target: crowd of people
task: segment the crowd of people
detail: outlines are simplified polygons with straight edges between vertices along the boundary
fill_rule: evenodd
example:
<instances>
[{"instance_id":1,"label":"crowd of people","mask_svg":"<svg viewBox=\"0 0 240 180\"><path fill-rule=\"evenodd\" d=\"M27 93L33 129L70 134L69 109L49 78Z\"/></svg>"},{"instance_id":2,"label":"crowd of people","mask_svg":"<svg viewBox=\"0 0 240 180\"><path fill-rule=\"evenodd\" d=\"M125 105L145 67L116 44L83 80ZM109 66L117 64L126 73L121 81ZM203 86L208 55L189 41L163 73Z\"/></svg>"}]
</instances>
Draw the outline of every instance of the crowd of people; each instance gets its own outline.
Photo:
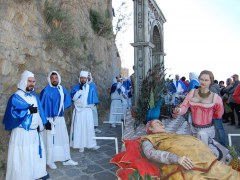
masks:
<instances>
[{"instance_id":1,"label":"crowd of people","mask_svg":"<svg viewBox=\"0 0 240 180\"><path fill-rule=\"evenodd\" d=\"M29 71L24 71L18 84L18 89L9 99L6 109L3 121L6 130L11 130L11 134L9 145L6 178L8 180L23 179L29 180L36 179L45 179L49 178L46 168L47 164L52 169L57 169L55 162L61 161L63 165L78 165L78 162L71 159L70 147L78 149L80 153L84 152L85 148L96 150L100 148L97 144L94 134L102 132L98 129L98 118L97 105L99 102L97 89L96 85L93 81L92 74L87 71L81 71L79 75L79 82L72 88L70 94L61 83L61 75L56 71L51 71L46 78L48 85L43 88L39 97L34 91L35 83L35 78L33 73ZM196 166L195 161L200 161L198 155L202 157L201 152L196 149L192 154L187 153L186 148L182 150L182 143L188 140L199 147L202 147L203 151L207 153L206 165L200 167L203 168L215 168L221 170L222 174L216 174L216 170L209 170L209 176L213 177L217 177L227 173L229 178L235 177L239 178L239 174L216 162L216 159L220 159L221 153L214 143L216 136L221 144L226 147L225 134L223 123L229 122L231 126L236 124L234 115L234 111L237 116L238 123L237 127L240 128L240 91L239 76L236 74L226 80L226 86L224 86L224 81L217 81L214 77L212 71L204 70L199 74L192 72L189 73L189 82L183 77L176 75L175 79L166 81L168 91L165 97L165 103L174 105L175 107L172 113L173 119L188 113L188 120L191 125L191 136L184 136L184 138L173 135L165 135L169 141L166 143L161 137L164 135L158 133L165 133L164 126L159 120L151 120L147 125L147 133L154 136L141 137L141 147L145 156L152 161L164 164L177 164L190 171L184 171L186 177L198 177L200 174L192 171ZM126 115L127 109L131 108L132 88L132 81L123 77L119 76L114 77L112 85L109 91L109 95L111 99L109 122L112 128L116 128L116 125L124 119ZM68 134L64 113L73 103L74 105L72 116L70 134ZM179 148L174 146L175 150L170 152L166 151L167 147L173 139L186 139L183 141L179 141ZM164 148L160 147L158 140L166 147ZM167 172L174 171L170 167ZM186 147L190 146L187 142ZM211 163L215 163L214 167Z\"/></svg>"},{"instance_id":2,"label":"crowd of people","mask_svg":"<svg viewBox=\"0 0 240 180\"><path fill-rule=\"evenodd\" d=\"M220 101L223 105L223 114L217 117L213 117L212 123L214 128L214 134L212 134L212 137L215 138L215 132L216 134L216 139L224 146L226 146L226 134L222 123L229 123L229 125L236 125L237 128L240 128L240 93L239 76L236 74L232 75L231 78L227 78L226 83L226 87L224 81L219 81L215 79L212 72L210 76L212 81L208 86L209 92L215 93ZM164 102L169 103L176 106L180 104L187 95L192 93L194 93L190 91L193 89L200 89L195 91L201 91L202 88L203 90L203 86L200 82L200 76L194 72L189 72L189 80L188 82L184 76L179 79L179 75L175 75L175 79L170 82L168 86L168 93L166 96L167 101ZM188 120L192 120L192 108L189 108L187 112L188 112ZM177 87L177 82L179 80L181 88ZM181 97L181 101L178 101L179 97ZM199 118L199 115L196 116Z\"/></svg>"},{"instance_id":3,"label":"crowd of people","mask_svg":"<svg viewBox=\"0 0 240 180\"><path fill-rule=\"evenodd\" d=\"M238 82L238 75L234 74L232 77L234 82L229 86L232 88L223 87L223 83L221 80L221 86L215 81L212 71L204 70L198 75L192 72L189 74L190 82L188 83L184 82L185 78L180 79L178 74L172 81L167 81L167 87L168 91L166 96L170 96L166 102L175 105L172 115L174 119L189 112L190 118L188 118L191 130L190 135L169 134L165 130L164 124L158 119L149 120L146 126L146 131L149 135L140 137L140 139L134 140L125 144L126 148L124 152L114 156L111 162L117 164L120 168L117 172L117 176L122 178L127 177L132 173L134 169L138 170L143 177L146 173L154 177L159 176L164 179L223 179L227 180L232 179L240 179L240 173L221 162L223 154L222 150L215 144L215 132L219 135L218 139L222 146L226 146L225 137L225 131L222 122L222 118L225 111L223 100L221 93L228 93L228 98L232 95L232 99L237 101L237 94L240 89L240 85L236 85ZM141 150L134 150L129 146L139 143L139 147L135 145L135 149ZM231 107L231 98L225 103ZM232 111L237 110L236 106L234 103ZM181 102L175 100L184 97ZM142 167L135 165L140 163ZM140 155L142 151L144 155ZM156 167L156 162L158 166Z\"/></svg>"}]
</instances>

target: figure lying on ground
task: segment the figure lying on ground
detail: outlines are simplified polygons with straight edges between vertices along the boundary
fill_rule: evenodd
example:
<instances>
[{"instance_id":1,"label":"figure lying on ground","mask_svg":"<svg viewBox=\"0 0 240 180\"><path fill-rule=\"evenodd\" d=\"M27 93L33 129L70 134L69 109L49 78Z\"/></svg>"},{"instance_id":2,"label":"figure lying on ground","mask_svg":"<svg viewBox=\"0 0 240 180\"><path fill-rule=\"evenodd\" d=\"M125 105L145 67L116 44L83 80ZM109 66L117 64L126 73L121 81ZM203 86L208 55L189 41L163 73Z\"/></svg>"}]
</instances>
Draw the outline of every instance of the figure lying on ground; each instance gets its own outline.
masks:
<instances>
[{"instance_id":1,"label":"figure lying on ground","mask_svg":"<svg viewBox=\"0 0 240 180\"><path fill-rule=\"evenodd\" d=\"M146 127L147 132L149 135L141 137L137 141L125 140L126 151L115 155L110 162L117 164L120 168L117 172L118 179L128 179L128 175L132 173L135 170L139 170L143 179L146 173L153 177L162 179L175 180L189 179L193 180L206 179L212 179L233 180L240 179L240 173L234 170L229 166L217 160L217 158L208 147L201 140L189 135L181 135L169 133L166 133L164 125L160 121L155 119L156 120L149 121Z\"/></svg>"}]
</instances>

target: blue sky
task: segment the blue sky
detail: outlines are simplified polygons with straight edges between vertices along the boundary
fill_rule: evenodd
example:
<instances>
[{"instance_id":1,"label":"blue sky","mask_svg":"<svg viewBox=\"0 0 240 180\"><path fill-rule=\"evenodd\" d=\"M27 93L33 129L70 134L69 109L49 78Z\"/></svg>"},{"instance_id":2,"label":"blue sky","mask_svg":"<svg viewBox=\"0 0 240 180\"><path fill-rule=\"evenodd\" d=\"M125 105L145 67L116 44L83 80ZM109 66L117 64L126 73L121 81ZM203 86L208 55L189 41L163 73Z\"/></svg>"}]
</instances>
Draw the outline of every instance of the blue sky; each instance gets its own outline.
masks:
<instances>
[{"instance_id":1,"label":"blue sky","mask_svg":"<svg viewBox=\"0 0 240 180\"><path fill-rule=\"evenodd\" d=\"M167 20L167 21L164 25L164 50L167 55L165 57L165 65L169 74L177 74L188 77L189 72L193 72L200 73L202 70L207 69L213 71L216 80L225 80L232 75L236 73L240 75L240 0L156 0L156 1ZM129 25L128 31L123 34L119 34L119 42L121 42L120 54L122 58L122 66L129 68L132 74L133 56L133 48L128 44L133 42L133 27ZM133 1L129 0L126 0L130 11L133 11ZM113 6L118 0L113 0Z\"/></svg>"}]
</instances>

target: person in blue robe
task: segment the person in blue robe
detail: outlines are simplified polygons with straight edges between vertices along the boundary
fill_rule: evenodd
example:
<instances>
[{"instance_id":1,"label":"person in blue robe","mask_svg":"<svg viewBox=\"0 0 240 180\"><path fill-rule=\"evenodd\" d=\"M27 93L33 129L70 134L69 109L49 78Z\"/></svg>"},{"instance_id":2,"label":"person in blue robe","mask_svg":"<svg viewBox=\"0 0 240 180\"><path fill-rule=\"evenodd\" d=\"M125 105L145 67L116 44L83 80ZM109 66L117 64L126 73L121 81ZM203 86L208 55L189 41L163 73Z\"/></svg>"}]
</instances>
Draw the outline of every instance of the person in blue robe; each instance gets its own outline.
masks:
<instances>
[{"instance_id":1,"label":"person in blue robe","mask_svg":"<svg viewBox=\"0 0 240 180\"><path fill-rule=\"evenodd\" d=\"M73 86L73 87L70 94L73 102L74 102L74 108L72 118L71 128L70 135L70 146L74 148L78 148L80 153L84 152L84 148L89 148L95 150L99 149L101 147L97 145L96 139L94 139L95 135L94 127L93 110L94 107L99 101L97 97L97 92L95 87L87 83L88 72L86 71L81 71L80 74L79 83Z\"/></svg>"},{"instance_id":2,"label":"person in blue robe","mask_svg":"<svg viewBox=\"0 0 240 180\"><path fill-rule=\"evenodd\" d=\"M112 84L110 93L111 99L110 111L109 118L109 122L111 125L111 127L116 128L116 124L122 121L120 120L125 117L123 117L124 106L123 101L124 101L124 97L127 97L125 93L124 95L125 89L121 82L121 78L120 77L116 77L114 78L113 79L113 84Z\"/></svg>"},{"instance_id":3,"label":"person in blue robe","mask_svg":"<svg viewBox=\"0 0 240 180\"><path fill-rule=\"evenodd\" d=\"M171 87L172 92L171 93L173 94L175 93L180 94L184 94L182 93L187 92L187 88L185 84L179 79L179 75L177 75L179 74L175 75L175 79L171 82L171 85L172 89Z\"/></svg>"},{"instance_id":4,"label":"person in blue robe","mask_svg":"<svg viewBox=\"0 0 240 180\"><path fill-rule=\"evenodd\" d=\"M47 165L52 169L57 169L55 162L59 161L63 162L63 165L77 165L79 164L71 159L68 133L64 115L64 110L70 107L72 103L71 98L65 87L61 85L61 77L57 71L53 71L48 74L48 85L41 91L40 95L40 99L43 107L45 111L45 114L48 120L47 124L46 129L43 133L46 146L47 154Z\"/></svg>"},{"instance_id":5,"label":"person in blue robe","mask_svg":"<svg viewBox=\"0 0 240 180\"><path fill-rule=\"evenodd\" d=\"M123 82L123 86L125 87L127 96L128 97L127 100L128 108L131 108L132 104L131 100L132 96L132 92L131 87L132 89L132 84L130 79L125 79Z\"/></svg>"},{"instance_id":6,"label":"person in blue robe","mask_svg":"<svg viewBox=\"0 0 240 180\"><path fill-rule=\"evenodd\" d=\"M45 125L47 121L45 114L38 96L34 91L35 83L35 78L33 73L29 71L24 71L21 76L21 79L17 85L18 89L9 99L3 120L4 125L6 130L11 130L11 136L9 141L8 158L7 163L6 180L24 179L25 180L42 179L46 179L49 177L46 168L46 158L45 151L43 143L41 136L39 132L43 130Z\"/></svg>"},{"instance_id":7,"label":"person in blue robe","mask_svg":"<svg viewBox=\"0 0 240 180\"><path fill-rule=\"evenodd\" d=\"M90 98L95 100L91 100L95 102L93 107L92 110L93 114L94 124L95 133L101 133L101 131L98 127L99 123L98 116L97 108L97 104L99 104L98 93L96 84L93 82L93 78L91 73L89 71L88 74L88 83L90 87L91 91L88 93L90 93L89 96L93 96Z\"/></svg>"},{"instance_id":8,"label":"person in blue robe","mask_svg":"<svg viewBox=\"0 0 240 180\"><path fill-rule=\"evenodd\" d=\"M182 100L185 96L187 92L187 88L185 84L179 79L179 75L177 74L176 73L175 78L170 84L169 90L170 88L171 92L170 90L171 98L171 102L169 103L173 105L176 106L180 103L181 103Z\"/></svg>"},{"instance_id":9,"label":"person in blue robe","mask_svg":"<svg viewBox=\"0 0 240 180\"><path fill-rule=\"evenodd\" d=\"M197 89L201 86L200 85L198 78L198 74L194 72L190 72L189 75L190 82L189 83L188 90L187 91L189 92L193 89Z\"/></svg>"}]
</instances>

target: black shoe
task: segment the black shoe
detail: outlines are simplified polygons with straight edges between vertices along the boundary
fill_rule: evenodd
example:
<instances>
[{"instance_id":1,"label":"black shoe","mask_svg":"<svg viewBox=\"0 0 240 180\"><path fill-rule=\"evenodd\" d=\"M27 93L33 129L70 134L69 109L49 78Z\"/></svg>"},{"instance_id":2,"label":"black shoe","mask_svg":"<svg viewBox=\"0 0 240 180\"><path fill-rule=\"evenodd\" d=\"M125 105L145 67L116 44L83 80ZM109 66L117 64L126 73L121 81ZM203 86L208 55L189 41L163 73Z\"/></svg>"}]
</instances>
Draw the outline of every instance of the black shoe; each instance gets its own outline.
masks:
<instances>
[{"instance_id":1,"label":"black shoe","mask_svg":"<svg viewBox=\"0 0 240 180\"><path fill-rule=\"evenodd\" d=\"M235 125L235 122L232 122L228 125Z\"/></svg>"}]
</instances>

